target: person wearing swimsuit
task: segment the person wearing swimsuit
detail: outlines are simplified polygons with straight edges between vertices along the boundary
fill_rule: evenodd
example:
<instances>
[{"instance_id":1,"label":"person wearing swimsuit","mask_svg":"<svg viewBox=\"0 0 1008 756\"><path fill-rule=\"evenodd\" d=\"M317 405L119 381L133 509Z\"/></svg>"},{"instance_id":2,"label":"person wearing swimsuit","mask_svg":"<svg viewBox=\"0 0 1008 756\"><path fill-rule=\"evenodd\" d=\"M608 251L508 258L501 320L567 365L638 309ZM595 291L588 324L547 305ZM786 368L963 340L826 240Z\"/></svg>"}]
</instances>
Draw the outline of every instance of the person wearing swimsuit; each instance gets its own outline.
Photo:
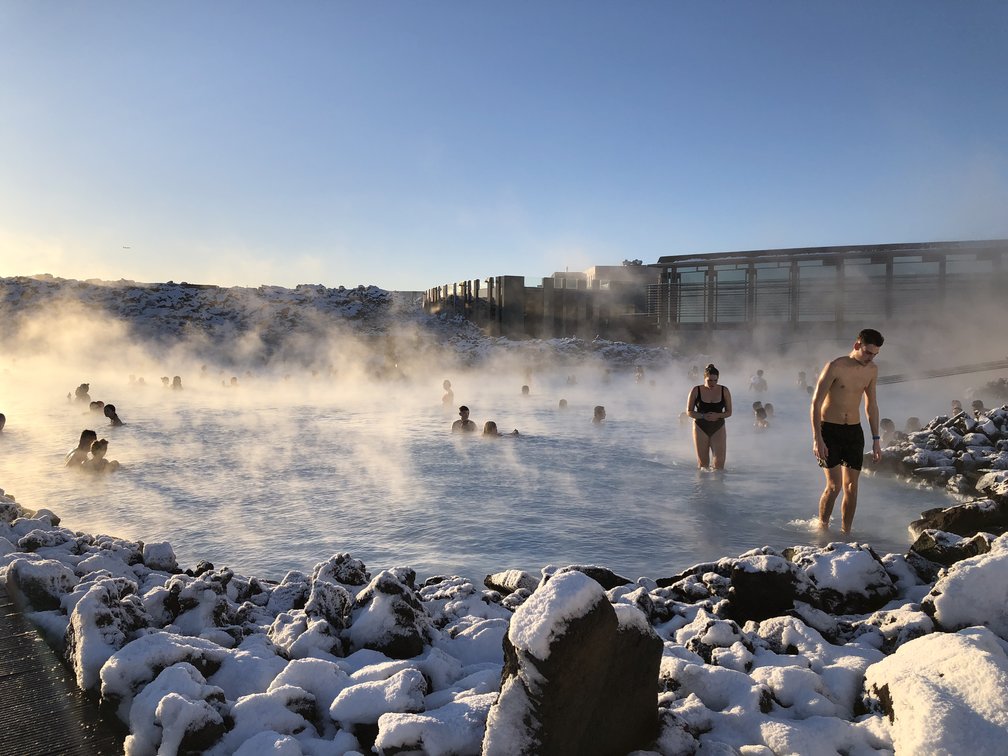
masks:
<instances>
[{"instance_id":1,"label":"person wearing swimsuit","mask_svg":"<svg viewBox=\"0 0 1008 756\"><path fill-rule=\"evenodd\" d=\"M704 384L693 387L688 397L686 414L695 421L693 432L699 469L711 467L710 458L713 453L713 469L724 469L726 454L726 436L725 419L732 415L732 403L730 391L726 387L718 385L719 373L714 364L708 364L704 371Z\"/></svg>"}]
</instances>

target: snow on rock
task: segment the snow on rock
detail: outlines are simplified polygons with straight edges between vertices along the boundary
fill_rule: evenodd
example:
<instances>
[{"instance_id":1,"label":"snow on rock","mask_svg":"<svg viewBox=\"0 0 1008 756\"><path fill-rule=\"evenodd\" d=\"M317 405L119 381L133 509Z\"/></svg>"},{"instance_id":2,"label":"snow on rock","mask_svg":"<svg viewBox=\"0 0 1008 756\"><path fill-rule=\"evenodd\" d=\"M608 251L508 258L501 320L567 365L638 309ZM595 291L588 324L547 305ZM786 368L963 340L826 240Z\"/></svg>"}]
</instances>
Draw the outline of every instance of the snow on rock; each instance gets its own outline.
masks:
<instances>
[{"instance_id":1,"label":"snow on rock","mask_svg":"<svg viewBox=\"0 0 1008 756\"><path fill-rule=\"evenodd\" d=\"M7 581L8 589L16 599L27 603L40 610L58 608L62 595L70 591L77 584L77 578L73 570L59 561L46 559L36 560L16 558L7 567Z\"/></svg>"},{"instance_id":2,"label":"snow on rock","mask_svg":"<svg viewBox=\"0 0 1008 756\"><path fill-rule=\"evenodd\" d=\"M118 578L102 577L90 584L85 593L76 600L70 613L65 640L65 654L76 675L77 683L83 690L90 691L96 688L99 682L99 672L112 655L122 648L141 629L149 624L148 617L141 601L135 594L136 585Z\"/></svg>"},{"instance_id":3,"label":"snow on rock","mask_svg":"<svg viewBox=\"0 0 1008 756\"><path fill-rule=\"evenodd\" d=\"M184 744L187 750L212 745L224 732L225 698L222 690L214 686L210 686L196 668L183 662L166 667L134 699L129 712L130 733L124 744L126 756L153 756L160 752L175 752ZM183 707L187 709L188 717L181 717ZM173 702L163 703L171 695Z\"/></svg>"},{"instance_id":4,"label":"snow on rock","mask_svg":"<svg viewBox=\"0 0 1008 756\"><path fill-rule=\"evenodd\" d=\"M178 568L175 554L170 544L166 542L157 542L143 544L143 562L149 569L166 572L175 572Z\"/></svg>"},{"instance_id":5,"label":"snow on rock","mask_svg":"<svg viewBox=\"0 0 1008 756\"><path fill-rule=\"evenodd\" d=\"M395 658L410 658L422 652L424 645L430 638L431 619L410 585L405 584L393 571L386 570L377 575L355 598L351 625L347 633L353 649L368 648L379 651Z\"/></svg>"},{"instance_id":6,"label":"snow on rock","mask_svg":"<svg viewBox=\"0 0 1008 756\"><path fill-rule=\"evenodd\" d=\"M227 754L232 753L244 743L260 733L267 732L293 736L298 734L317 735L310 721L315 711L315 699L309 692L295 686L283 685L261 692L240 696L235 702L230 711L234 724L217 745L211 749L211 753Z\"/></svg>"},{"instance_id":7,"label":"snow on rock","mask_svg":"<svg viewBox=\"0 0 1008 756\"><path fill-rule=\"evenodd\" d=\"M984 625L1003 639L1008 640L1008 535L1003 535L992 542L990 552L955 563L942 574L922 603L922 607L942 630L953 631L974 625Z\"/></svg>"},{"instance_id":8,"label":"snow on rock","mask_svg":"<svg viewBox=\"0 0 1008 756\"><path fill-rule=\"evenodd\" d=\"M483 747L483 754L539 754L624 753L647 745L657 733L658 722L655 701L661 640L636 608L626 605L617 613L597 581L579 570L558 571L516 610L504 647L505 660L500 696L489 712Z\"/></svg>"},{"instance_id":9,"label":"snow on rock","mask_svg":"<svg viewBox=\"0 0 1008 756\"><path fill-rule=\"evenodd\" d=\"M424 707L424 697L427 692L427 684L422 673L418 669L410 668L398 672L386 679L352 684L343 689L330 704L329 713L333 720L345 727L358 724L376 724L382 714L390 712L415 712L422 711Z\"/></svg>"},{"instance_id":10,"label":"snow on rock","mask_svg":"<svg viewBox=\"0 0 1008 756\"><path fill-rule=\"evenodd\" d=\"M881 561L869 547L856 544L832 543L822 549L811 547L798 547L788 550L795 565L802 570L813 586L813 594L808 601L823 610L836 614L855 614L879 608L896 596L896 589Z\"/></svg>"},{"instance_id":11,"label":"snow on rock","mask_svg":"<svg viewBox=\"0 0 1008 756\"><path fill-rule=\"evenodd\" d=\"M932 634L907 643L892 655L870 667L865 674L866 696L871 706L884 712L892 723L893 744L897 753L933 753L952 754L1005 752L1005 734L1008 730L1008 659L1005 642L985 628L968 628L953 634Z\"/></svg>"},{"instance_id":12,"label":"snow on rock","mask_svg":"<svg viewBox=\"0 0 1008 756\"><path fill-rule=\"evenodd\" d=\"M433 756L452 756L456 754L478 754L481 750L488 712L497 696L496 692L461 696L441 707L418 714L385 713L378 720L379 734L374 744L380 753L417 752Z\"/></svg>"},{"instance_id":13,"label":"snow on rock","mask_svg":"<svg viewBox=\"0 0 1008 756\"><path fill-rule=\"evenodd\" d=\"M185 662L207 678L219 669L228 650L210 641L199 638L185 637L163 632L158 632L140 636L110 656L100 670L101 699L115 708L116 713L122 721L127 722L134 697L157 677L160 671L175 664Z\"/></svg>"}]
</instances>

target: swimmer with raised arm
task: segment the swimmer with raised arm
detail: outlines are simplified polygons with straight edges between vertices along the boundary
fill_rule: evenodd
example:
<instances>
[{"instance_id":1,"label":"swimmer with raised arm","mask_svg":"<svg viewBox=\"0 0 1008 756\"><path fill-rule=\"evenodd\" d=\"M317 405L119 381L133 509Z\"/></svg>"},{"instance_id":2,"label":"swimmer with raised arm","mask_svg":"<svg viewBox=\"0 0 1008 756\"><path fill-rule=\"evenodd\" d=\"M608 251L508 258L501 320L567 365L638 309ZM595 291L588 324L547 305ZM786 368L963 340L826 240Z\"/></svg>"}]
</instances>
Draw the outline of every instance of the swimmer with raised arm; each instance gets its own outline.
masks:
<instances>
[{"instance_id":1,"label":"swimmer with raised arm","mask_svg":"<svg viewBox=\"0 0 1008 756\"><path fill-rule=\"evenodd\" d=\"M864 455L864 436L860 421L860 404L863 396L872 437L872 458L876 463L881 458L880 417L876 394L878 368L873 362L885 339L875 329L864 329L859 333L850 354L832 360L824 366L813 392L810 416L813 434L813 455L824 470L826 484L819 503L819 529L827 529L835 502L842 488L841 531L845 536L850 533L856 510L859 477Z\"/></svg>"}]
</instances>

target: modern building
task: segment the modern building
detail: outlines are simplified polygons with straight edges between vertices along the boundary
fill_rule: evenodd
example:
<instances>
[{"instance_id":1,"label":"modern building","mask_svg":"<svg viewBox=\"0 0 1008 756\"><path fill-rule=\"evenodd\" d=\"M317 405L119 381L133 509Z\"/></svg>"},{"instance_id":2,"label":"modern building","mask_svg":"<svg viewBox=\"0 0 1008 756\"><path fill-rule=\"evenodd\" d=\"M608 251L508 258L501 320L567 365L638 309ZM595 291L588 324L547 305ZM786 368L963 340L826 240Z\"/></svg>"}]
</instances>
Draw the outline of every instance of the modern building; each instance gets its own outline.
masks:
<instances>
[{"instance_id":1,"label":"modern building","mask_svg":"<svg viewBox=\"0 0 1008 756\"><path fill-rule=\"evenodd\" d=\"M966 327L978 312L997 312L1008 291L1008 239L779 249L667 256L650 265L595 266L584 272L558 272L529 287L521 276L499 276L458 282L427 290L423 304L428 312L452 312L469 318L494 333L514 338L574 336L641 341L687 342L716 330L732 330L742 339L747 332L782 333L801 338L829 335L846 337L866 326L887 329L936 323L948 334L956 324Z\"/></svg>"},{"instance_id":2,"label":"modern building","mask_svg":"<svg viewBox=\"0 0 1008 756\"><path fill-rule=\"evenodd\" d=\"M964 316L979 305L1003 301L1008 288L1008 240L969 241L797 248L671 256L659 258L660 283L649 291L649 310L654 312L659 330L679 332L716 329L743 329L770 325L793 331L849 333L852 327L901 325L939 321L946 325L950 317Z\"/></svg>"}]
</instances>

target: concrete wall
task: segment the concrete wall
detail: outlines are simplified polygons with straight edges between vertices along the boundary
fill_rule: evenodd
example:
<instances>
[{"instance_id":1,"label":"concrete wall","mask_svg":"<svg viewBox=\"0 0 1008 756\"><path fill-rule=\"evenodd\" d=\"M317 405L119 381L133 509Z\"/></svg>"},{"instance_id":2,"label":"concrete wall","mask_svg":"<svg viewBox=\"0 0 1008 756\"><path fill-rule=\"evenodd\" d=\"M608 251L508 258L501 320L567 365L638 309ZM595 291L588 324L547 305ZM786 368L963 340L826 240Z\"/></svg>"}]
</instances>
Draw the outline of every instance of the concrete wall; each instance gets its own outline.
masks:
<instances>
[{"instance_id":1,"label":"concrete wall","mask_svg":"<svg viewBox=\"0 0 1008 756\"><path fill-rule=\"evenodd\" d=\"M575 337L585 339L601 338L617 340L643 341L654 340L658 336L656 316L647 314L647 287L630 282L602 288L597 278L589 284L584 275L577 277L544 277L539 286L526 286L524 276L497 276L479 280L461 281L432 288L425 293L424 308L427 313L453 313L471 320L491 335L501 335L516 339Z\"/></svg>"}]
</instances>

